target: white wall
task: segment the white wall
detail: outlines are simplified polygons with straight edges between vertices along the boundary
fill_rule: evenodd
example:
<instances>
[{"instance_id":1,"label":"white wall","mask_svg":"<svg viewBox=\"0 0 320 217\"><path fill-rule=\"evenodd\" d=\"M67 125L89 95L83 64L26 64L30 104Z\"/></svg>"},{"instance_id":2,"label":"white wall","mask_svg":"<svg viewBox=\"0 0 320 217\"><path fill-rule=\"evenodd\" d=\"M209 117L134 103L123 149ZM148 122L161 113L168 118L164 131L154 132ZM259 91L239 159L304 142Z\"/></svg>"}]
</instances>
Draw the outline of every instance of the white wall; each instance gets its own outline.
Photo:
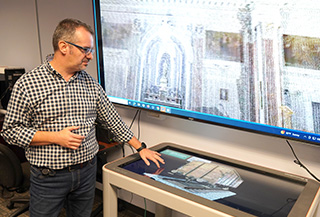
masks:
<instances>
[{"instance_id":1,"label":"white wall","mask_svg":"<svg viewBox=\"0 0 320 217\"><path fill-rule=\"evenodd\" d=\"M160 119L148 117L147 112L142 112L141 119L141 140L146 142L150 146L163 142L171 142L195 148L236 159L291 173L312 178L307 172L297 165L293 163L294 158L289 148L284 139L276 138L202 123L166 116ZM21 66L29 70L40 64L41 60L45 58L48 53L52 53L51 39L53 31L58 22L67 17L77 18L92 25L93 27L93 18L92 5L91 0L11 0L0 0L0 65ZM291 141L292 144L300 160L316 175L320 178L320 147L309 145L299 142ZM127 123L130 124L136 110L118 107L119 112ZM93 61L87 71L96 78L97 76L96 63ZM36 7L39 9L38 17L39 23L39 35L38 35ZM140 199L135 197L133 203L141 203ZM134 125L134 131L137 132L136 125ZM129 149L126 153L130 153Z\"/></svg>"},{"instance_id":2,"label":"white wall","mask_svg":"<svg viewBox=\"0 0 320 217\"><path fill-rule=\"evenodd\" d=\"M92 5L92 0L39 0L37 2L38 7L41 45L42 51L41 55L44 59L47 54L53 53L52 42L52 35L55 28L59 21L65 18L75 18L80 20L90 25L94 28L93 12ZM87 69L87 72L97 79L97 73L96 62L93 60Z\"/></svg>"},{"instance_id":3,"label":"white wall","mask_svg":"<svg viewBox=\"0 0 320 217\"><path fill-rule=\"evenodd\" d=\"M90 0L0 0L0 44L1 48L0 57L0 66L14 66L23 67L28 71L41 64L47 55L53 53L52 42L52 34L59 21L66 18L75 18L87 23L93 27L94 27L92 1ZM97 70L95 60L89 66L87 70L94 78L97 78Z\"/></svg>"},{"instance_id":4,"label":"white wall","mask_svg":"<svg viewBox=\"0 0 320 217\"><path fill-rule=\"evenodd\" d=\"M16 0L10 1L4 0L0 0L0 46L1 50L0 55L0 66L11 66L24 67L28 70L34 67L40 63L40 58L36 17L35 3L34 0Z\"/></svg>"}]
</instances>

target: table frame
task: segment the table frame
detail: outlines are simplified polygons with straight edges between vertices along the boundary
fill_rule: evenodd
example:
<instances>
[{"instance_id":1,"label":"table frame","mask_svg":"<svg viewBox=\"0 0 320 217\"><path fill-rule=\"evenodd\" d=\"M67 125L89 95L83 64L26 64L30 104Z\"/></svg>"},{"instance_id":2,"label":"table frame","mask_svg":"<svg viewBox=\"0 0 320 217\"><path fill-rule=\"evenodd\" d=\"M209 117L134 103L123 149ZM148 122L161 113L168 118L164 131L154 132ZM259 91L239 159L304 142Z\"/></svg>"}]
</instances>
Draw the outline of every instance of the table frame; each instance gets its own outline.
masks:
<instances>
[{"instance_id":1,"label":"table frame","mask_svg":"<svg viewBox=\"0 0 320 217\"><path fill-rule=\"evenodd\" d=\"M184 214L195 217L211 216L228 217L232 216L243 217L252 217L255 216L224 205L219 203L215 203L204 199L199 202L191 199L190 195L185 197L179 193L173 188L169 191L161 187L161 184L153 180L149 181L149 178L146 182L146 177L137 174L133 176L131 171L128 171L117 166L127 162L131 162L139 157L138 153L118 160L110 163L103 166L103 199L104 207L103 211L104 217L113 217L117 216L118 210L118 204L117 189L123 189L128 191L152 201L153 201L157 204L156 211L156 217L166 217L170 216L171 210L175 210ZM314 215L318 207L320 191L319 188L320 184L313 180L291 174L286 173L239 161L208 153L207 153L211 158L211 156L215 159L221 159L250 168L254 168L254 170L261 171L296 181L306 183L304 187L308 189L308 192L303 191L297 201L308 201L307 208L294 206L288 216L293 217L304 215L310 217ZM151 148L151 149L158 150L164 147L172 145L202 154L206 152L204 152L170 143L163 143Z\"/></svg>"}]
</instances>

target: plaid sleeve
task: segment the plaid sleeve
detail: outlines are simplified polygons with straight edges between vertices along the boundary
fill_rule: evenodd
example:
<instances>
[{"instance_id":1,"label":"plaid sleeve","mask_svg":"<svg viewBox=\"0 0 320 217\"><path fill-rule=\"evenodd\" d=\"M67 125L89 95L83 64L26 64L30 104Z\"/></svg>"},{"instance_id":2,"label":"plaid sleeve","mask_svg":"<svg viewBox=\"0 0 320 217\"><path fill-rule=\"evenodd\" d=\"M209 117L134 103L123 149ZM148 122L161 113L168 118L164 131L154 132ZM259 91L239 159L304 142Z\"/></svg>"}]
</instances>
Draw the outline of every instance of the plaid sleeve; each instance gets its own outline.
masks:
<instances>
[{"instance_id":1,"label":"plaid sleeve","mask_svg":"<svg viewBox=\"0 0 320 217\"><path fill-rule=\"evenodd\" d=\"M17 82L15 85L11 94L10 100L8 104L7 111L3 125L2 132L1 130L1 135L9 145L17 145L24 148L30 144L36 131L36 130L31 127L30 121L30 117L28 109L29 102L28 97L21 83Z\"/></svg>"},{"instance_id":2,"label":"plaid sleeve","mask_svg":"<svg viewBox=\"0 0 320 217\"><path fill-rule=\"evenodd\" d=\"M97 109L97 118L101 121L105 123L111 131L117 138L120 142L127 142L131 140L133 136L132 132L129 128L123 121L112 103L108 98L105 92L99 84L97 84L98 86L99 97Z\"/></svg>"}]
</instances>

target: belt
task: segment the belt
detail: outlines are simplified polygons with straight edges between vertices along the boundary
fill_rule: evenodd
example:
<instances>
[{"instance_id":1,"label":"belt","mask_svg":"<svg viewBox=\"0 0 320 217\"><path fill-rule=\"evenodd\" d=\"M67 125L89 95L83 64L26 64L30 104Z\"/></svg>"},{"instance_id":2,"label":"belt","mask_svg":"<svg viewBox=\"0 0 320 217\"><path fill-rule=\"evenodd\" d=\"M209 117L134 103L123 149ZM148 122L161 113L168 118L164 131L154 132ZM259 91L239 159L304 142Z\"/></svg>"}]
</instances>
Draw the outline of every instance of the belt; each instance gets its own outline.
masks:
<instances>
[{"instance_id":1,"label":"belt","mask_svg":"<svg viewBox=\"0 0 320 217\"><path fill-rule=\"evenodd\" d=\"M34 166L36 167L41 171L43 175L47 175L51 176L55 174L57 172L63 172L67 171L71 172L76 170L81 169L85 167L90 163L94 163L96 159L96 157L95 157L90 160L85 162L73 165L71 165L61 169L51 169L46 167L42 167Z\"/></svg>"},{"instance_id":2,"label":"belt","mask_svg":"<svg viewBox=\"0 0 320 217\"><path fill-rule=\"evenodd\" d=\"M60 171L65 171L65 170L69 171L73 171L79 169L81 169L85 167L90 163L94 163L95 157L94 158L88 161L74 165L71 165L59 170Z\"/></svg>"}]
</instances>

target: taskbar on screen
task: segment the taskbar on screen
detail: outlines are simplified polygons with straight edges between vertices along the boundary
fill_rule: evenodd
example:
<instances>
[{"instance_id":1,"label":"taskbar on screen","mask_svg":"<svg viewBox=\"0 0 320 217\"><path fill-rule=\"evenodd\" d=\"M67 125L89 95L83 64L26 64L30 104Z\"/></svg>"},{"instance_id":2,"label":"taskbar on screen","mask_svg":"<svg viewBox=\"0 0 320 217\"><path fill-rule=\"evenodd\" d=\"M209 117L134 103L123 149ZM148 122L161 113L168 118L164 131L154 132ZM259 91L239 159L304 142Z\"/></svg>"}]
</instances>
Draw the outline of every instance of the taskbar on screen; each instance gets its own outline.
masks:
<instances>
[{"instance_id":1,"label":"taskbar on screen","mask_svg":"<svg viewBox=\"0 0 320 217\"><path fill-rule=\"evenodd\" d=\"M187 118L190 120L197 120L219 124L232 127L233 128L239 128L246 129L267 134L277 135L280 136L313 143L320 143L320 135L318 134L306 132L290 129L273 126L252 122L235 119L220 116L209 114L199 112L186 110L163 105L155 104L127 99L120 98L116 97L109 97L109 98L113 103L117 103L122 105L126 105L138 108L148 109L148 110L170 114Z\"/></svg>"}]
</instances>

